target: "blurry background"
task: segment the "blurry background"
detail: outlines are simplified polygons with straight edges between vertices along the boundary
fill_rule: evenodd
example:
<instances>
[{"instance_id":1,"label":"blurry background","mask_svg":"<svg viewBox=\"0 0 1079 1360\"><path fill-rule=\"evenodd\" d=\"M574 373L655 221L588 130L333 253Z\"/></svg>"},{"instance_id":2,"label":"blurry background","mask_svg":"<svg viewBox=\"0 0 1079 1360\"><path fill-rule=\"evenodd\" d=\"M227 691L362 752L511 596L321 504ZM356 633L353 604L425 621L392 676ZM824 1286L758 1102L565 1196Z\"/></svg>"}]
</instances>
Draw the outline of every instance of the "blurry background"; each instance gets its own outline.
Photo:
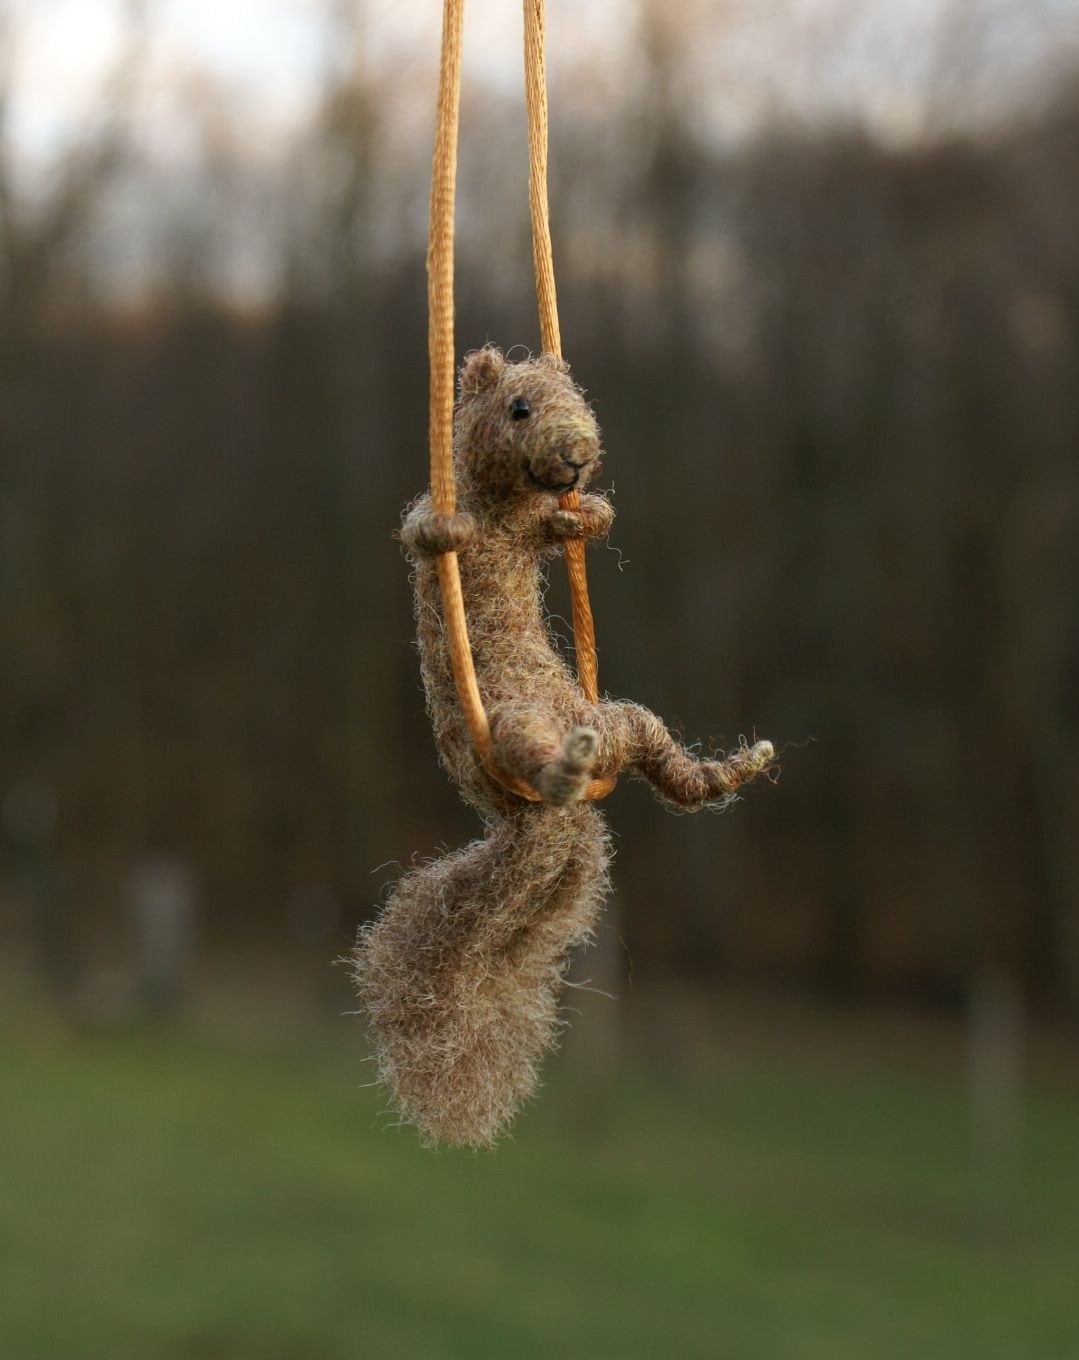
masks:
<instances>
[{"instance_id":1,"label":"blurry background","mask_svg":"<svg viewBox=\"0 0 1079 1360\"><path fill-rule=\"evenodd\" d=\"M723 817L671 818L630 784L610 798L618 888L546 1093L495 1158L425 1153L383 1113L343 969L331 967L404 863L470 837L476 825L438 771L418 685L406 568L391 531L426 477L425 232L440 8L435 1L7 0L0 26L0 1347L12 1358L576 1355L1075 1357L1079 1348L1079 215L1079 4L1074 0L549 0L553 222L566 353L597 406L619 515L612 547L590 556L603 682L715 747L754 733L776 741L784 772ZM519 5L475 0L467 14L458 234L458 346L538 344L528 234ZM558 570L550 603L569 612Z\"/></svg>"}]
</instances>

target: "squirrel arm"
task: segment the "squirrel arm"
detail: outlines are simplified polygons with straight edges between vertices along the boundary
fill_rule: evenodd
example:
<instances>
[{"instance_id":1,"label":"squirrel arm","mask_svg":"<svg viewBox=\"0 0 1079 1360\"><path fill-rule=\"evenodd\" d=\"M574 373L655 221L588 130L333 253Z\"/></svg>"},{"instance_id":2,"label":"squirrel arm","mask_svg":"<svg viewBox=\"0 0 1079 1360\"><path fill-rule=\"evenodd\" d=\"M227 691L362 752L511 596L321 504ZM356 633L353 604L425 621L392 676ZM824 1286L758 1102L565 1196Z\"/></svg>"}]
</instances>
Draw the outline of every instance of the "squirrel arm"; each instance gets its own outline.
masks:
<instances>
[{"instance_id":1,"label":"squirrel arm","mask_svg":"<svg viewBox=\"0 0 1079 1360\"><path fill-rule=\"evenodd\" d=\"M613 523L615 512L613 505L605 496L598 494L582 494L577 510L556 509L547 518L545 528L549 541L556 541L567 538L599 539L608 534Z\"/></svg>"},{"instance_id":2,"label":"squirrel arm","mask_svg":"<svg viewBox=\"0 0 1079 1360\"><path fill-rule=\"evenodd\" d=\"M430 501L425 497L411 508L406 517L400 532L400 538L409 554L416 558L430 558L449 551L459 551L465 548L475 539L476 527L473 516L466 512L459 512L449 515L435 513L430 508Z\"/></svg>"}]
</instances>

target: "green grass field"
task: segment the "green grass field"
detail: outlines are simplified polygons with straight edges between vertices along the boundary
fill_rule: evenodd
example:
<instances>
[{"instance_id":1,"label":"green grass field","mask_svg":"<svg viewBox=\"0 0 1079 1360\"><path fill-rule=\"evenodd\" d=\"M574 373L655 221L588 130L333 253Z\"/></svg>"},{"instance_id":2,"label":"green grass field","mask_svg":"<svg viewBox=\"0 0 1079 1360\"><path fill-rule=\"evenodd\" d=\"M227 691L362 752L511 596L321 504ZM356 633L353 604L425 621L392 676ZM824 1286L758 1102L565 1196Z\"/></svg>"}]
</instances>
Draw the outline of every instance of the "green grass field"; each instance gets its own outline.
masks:
<instances>
[{"instance_id":1,"label":"green grass field","mask_svg":"<svg viewBox=\"0 0 1079 1360\"><path fill-rule=\"evenodd\" d=\"M750 1052L707 1079L628 1075L616 1087L603 1131L584 1133L574 1081L560 1075L497 1155L430 1154L386 1121L353 1050L301 1037L257 1048L176 1033L81 1036L31 1022L6 1026L0 1045L0 1355L6 1360L359 1360L366 1357L711 1357L715 1360L974 1360L1075 1360L1079 1355L1079 1098L1035 1091L1025 1122L1023 1175L1006 1220L989 1232L972 1211L967 1133L960 1083L885 1061L858 1069Z\"/></svg>"}]
</instances>

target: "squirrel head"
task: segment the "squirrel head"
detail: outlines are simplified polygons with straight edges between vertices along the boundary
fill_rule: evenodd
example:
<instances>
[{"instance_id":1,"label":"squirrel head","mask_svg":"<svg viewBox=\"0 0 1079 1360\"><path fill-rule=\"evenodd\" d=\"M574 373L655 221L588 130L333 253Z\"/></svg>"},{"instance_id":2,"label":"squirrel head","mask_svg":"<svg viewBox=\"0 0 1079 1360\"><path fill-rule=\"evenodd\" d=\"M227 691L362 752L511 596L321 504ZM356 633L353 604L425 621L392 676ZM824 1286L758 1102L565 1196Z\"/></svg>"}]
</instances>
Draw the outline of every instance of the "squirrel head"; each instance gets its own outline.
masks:
<instances>
[{"instance_id":1,"label":"squirrel head","mask_svg":"<svg viewBox=\"0 0 1079 1360\"><path fill-rule=\"evenodd\" d=\"M499 349L488 346L467 355L460 373L460 392L455 424L455 456L461 485L484 499L503 503L524 502L540 493L561 494L575 488L584 489L596 469L600 455L600 433L594 416L563 359L549 354L510 363Z\"/></svg>"}]
</instances>

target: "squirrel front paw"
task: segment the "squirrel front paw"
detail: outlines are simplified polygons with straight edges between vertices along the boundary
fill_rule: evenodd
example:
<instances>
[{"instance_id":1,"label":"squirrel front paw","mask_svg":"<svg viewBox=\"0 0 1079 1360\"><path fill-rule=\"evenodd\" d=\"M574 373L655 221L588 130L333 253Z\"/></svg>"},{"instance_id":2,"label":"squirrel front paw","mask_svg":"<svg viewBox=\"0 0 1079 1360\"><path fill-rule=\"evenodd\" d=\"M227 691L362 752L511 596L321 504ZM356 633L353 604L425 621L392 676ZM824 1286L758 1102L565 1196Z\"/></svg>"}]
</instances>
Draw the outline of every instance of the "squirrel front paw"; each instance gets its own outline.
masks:
<instances>
[{"instance_id":1,"label":"squirrel front paw","mask_svg":"<svg viewBox=\"0 0 1079 1360\"><path fill-rule=\"evenodd\" d=\"M541 770L536 779L536 788L545 803L558 807L563 807L580 800L588 786L598 752L598 734L594 729L582 726L573 728L565 739L560 755Z\"/></svg>"},{"instance_id":2,"label":"squirrel front paw","mask_svg":"<svg viewBox=\"0 0 1079 1360\"><path fill-rule=\"evenodd\" d=\"M460 551L468 546L475 538L476 526L473 516L466 512L457 512L453 514L442 514L430 512L408 519L402 529L401 538L407 550L415 556L433 556L452 551Z\"/></svg>"},{"instance_id":3,"label":"squirrel front paw","mask_svg":"<svg viewBox=\"0 0 1079 1360\"><path fill-rule=\"evenodd\" d=\"M597 495L582 495L578 509L572 510L559 508L550 515L548 522L552 536L557 539L568 538L598 538L607 535L613 523L615 509L605 497Z\"/></svg>"}]
</instances>

